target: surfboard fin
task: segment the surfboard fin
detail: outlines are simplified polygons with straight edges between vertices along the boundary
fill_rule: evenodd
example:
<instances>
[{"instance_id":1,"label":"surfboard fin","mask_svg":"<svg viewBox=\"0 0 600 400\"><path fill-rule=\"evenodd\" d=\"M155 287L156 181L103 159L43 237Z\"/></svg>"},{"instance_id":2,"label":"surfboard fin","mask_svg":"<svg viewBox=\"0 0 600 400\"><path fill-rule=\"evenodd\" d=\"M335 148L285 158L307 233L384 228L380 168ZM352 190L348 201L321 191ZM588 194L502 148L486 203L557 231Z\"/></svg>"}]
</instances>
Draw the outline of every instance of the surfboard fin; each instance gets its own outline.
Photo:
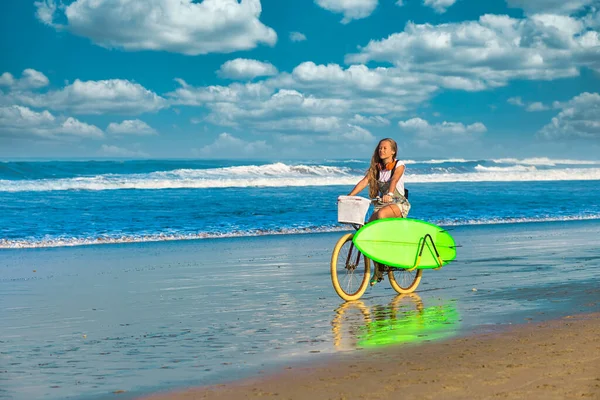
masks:
<instances>
[{"instance_id":1,"label":"surfboard fin","mask_svg":"<svg viewBox=\"0 0 600 400\"><path fill-rule=\"evenodd\" d=\"M423 251L427 242L428 238L430 242L436 257L438 266L436 270L441 268L444 264L442 259L441 259L438 251L431 235L427 234L420 239L420 249L418 253L417 260L414 266L407 271L411 271L417 268L419 265Z\"/></svg>"}]
</instances>

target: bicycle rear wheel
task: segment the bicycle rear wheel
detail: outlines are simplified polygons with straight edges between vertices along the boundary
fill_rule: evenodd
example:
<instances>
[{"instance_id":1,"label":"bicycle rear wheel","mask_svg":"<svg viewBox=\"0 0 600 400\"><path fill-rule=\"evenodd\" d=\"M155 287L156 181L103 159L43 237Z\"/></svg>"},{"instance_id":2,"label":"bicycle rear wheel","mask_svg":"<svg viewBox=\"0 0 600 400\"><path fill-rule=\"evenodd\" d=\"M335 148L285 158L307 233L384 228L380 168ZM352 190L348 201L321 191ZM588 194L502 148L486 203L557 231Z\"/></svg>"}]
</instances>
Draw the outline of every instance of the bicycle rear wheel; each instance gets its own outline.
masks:
<instances>
[{"instance_id":1,"label":"bicycle rear wheel","mask_svg":"<svg viewBox=\"0 0 600 400\"><path fill-rule=\"evenodd\" d=\"M341 237L336 244L333 251L331 261L331 275L333 287L338 295L343 299L347 301L357 300L363 295L369 283L370 273L370 260L361 253L354 245L352 239L355 233L349 233Z\"/></svg>"},{"instance_id":2,"label":"bicycle rear wheel","mask_svg":"<svg viewBox=\"0 0 600 400\"><path fill-rule=\"evenodd\" d=\"M397 293L402 294L408 294L414 292L418 286L421 280L423 269L418 269L410 271L406 269L398 268L394 268L390 267L388 272L388 276L390 283L392 287Z\"/></svg>"}]
</instances>

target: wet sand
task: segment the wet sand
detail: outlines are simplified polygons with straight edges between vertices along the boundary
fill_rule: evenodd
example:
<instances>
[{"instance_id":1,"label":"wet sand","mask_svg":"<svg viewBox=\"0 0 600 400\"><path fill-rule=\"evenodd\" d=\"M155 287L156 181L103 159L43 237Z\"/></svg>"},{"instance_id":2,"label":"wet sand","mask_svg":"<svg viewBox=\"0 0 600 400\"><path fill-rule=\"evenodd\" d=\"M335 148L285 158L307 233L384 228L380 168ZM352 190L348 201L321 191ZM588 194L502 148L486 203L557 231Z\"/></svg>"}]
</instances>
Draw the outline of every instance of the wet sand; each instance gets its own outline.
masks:
<instances>
[{"instance_id":1,"label":"wet sand","mask_svg":"<svg viewBox=\"0 0 600 400\"><path fill-rule=\"evenodd\" d=\"M476 399L491 398L514 399L600 399L600 393L600 314L581 314L541 323L532 323L488 333L418 346L389 347L384 350L372 351L334 359L326 363L297 367L288 366L279 373L262 378L146 397L143 400L239 399L294 399L298 400L335 399Z\"/></svg>"},{"instance_id":2,"label":"wet sand","mask_svg":"<svg viewBox=\"0 0 600 400\"><path fill-rule=\"evenodd\" d=\"M0 398L23 399L127 399L235 381L234 386L218 387L218 393L293 393L292 398L342 398L361 398L354 391L363 390L366 398L389 396L389 390L409 390L420 398L484 398L464 394L486 390L523 392L545 389L537 398L564 398L560 391L597 395L597 382L585 377L598 372L598 347L593 341L600 309L600 248L600 221L564 222L455 227L451 232L460 246L456 261L438 271L427 271L415 295L397 297L387 280L368 289L359 303L347 304L333 291L329 270L330 251L342 233L330 233L38 249L4 250L0 257ZM372 356L357 362L367 351L380 351L383 344L398 347L389 355ZM525 331L506 336L498 331L526 323ZM242 380L259 378L262 386L253 392ZM550 320L558 320L557 330L536 328ZM562 318L581 314L595 315L593 319ZM563 329L561 323L576 323L576 329ZM390 360L410 360L410 364Z\"/></svg>"}]
</instances>

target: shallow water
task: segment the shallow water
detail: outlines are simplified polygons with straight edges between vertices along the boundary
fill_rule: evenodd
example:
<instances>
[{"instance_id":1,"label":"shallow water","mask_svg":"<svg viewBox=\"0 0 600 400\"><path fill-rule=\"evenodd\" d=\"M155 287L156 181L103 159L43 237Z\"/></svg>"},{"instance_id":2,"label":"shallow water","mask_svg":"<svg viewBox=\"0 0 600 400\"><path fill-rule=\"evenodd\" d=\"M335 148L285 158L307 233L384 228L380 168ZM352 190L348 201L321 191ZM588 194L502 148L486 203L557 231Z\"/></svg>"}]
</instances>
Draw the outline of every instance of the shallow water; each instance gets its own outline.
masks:
<instances>
[{"instance_id":1,"label":"shallow water","mask_svg":"<svg viewBox=\"0 0 600 400\"><path fill-rule=\"evenodd\" d=\"M439 271L426 271L415 295L396 297L387 280L369 289L359 302L343 303L332 290L328 262L334 243L342 234L332 233L149 243L100 245L71 248L0 250L0 361L0 397L23 399L95 398L123 390L122 397L191 385L209 384L239 378L330 355L395 344L422 344L472 332L496 329L498 325L548 319L575 313L600 311L600 292L596 280L600 272L600 253L597 247L600 221L581 221L456 227L451 232L460 246L457 260Z\"/></svg>"}]
</instances>

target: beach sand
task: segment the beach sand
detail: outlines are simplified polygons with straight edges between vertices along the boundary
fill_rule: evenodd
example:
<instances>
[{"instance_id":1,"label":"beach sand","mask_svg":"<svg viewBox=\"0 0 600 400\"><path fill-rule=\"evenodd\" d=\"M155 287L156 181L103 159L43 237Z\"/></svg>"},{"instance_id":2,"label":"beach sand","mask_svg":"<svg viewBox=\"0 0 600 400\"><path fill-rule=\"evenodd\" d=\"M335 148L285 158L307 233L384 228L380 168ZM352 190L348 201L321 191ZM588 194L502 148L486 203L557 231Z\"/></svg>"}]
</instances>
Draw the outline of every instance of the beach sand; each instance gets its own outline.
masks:
<instances>
[{"instance_id":1,"label":"beach sand","mask_svg":"<svg viewBox=\"0 0 600 400\"><path fill-rule=\"evenodd\" d=\"M512 399L600 399L600 341L597 336L600 329L600 314L581 314L541 323L530 323L491 333L479 334L457 339L416 346L394 347L336 358L328 362L307 366L283 368L282 372L262 378L146 397L145 400L232 399L351 399L481 399L485 398Z\"/></svg>"},{"instance_id":2,"label":"beach sand","mask_svg":"<svg viewBox=\"0 0 600 400\"><path fill-rule=\"evenodd\" d=\"M0 251L0 342L0 398L23 399L131 399L160 393L159 398L177 398L170 392L213 385L204 395L231 397L254 396L288 398L363 398L399 398L397 391L413 394L407 398L481 398L498 394L536 398L598 397L600 286L597 282L600 271L600 221L565 222L454 227L451 232L460 246L456 261L438 271L426 271L415 296L397 297L387 280L367 290L360 302L347 304L336 295L330 281L329 260L334 244L343 233L329 233L17 250ZM393 347L379 347L384 341Z\"/></svg>"}]
</instances>

